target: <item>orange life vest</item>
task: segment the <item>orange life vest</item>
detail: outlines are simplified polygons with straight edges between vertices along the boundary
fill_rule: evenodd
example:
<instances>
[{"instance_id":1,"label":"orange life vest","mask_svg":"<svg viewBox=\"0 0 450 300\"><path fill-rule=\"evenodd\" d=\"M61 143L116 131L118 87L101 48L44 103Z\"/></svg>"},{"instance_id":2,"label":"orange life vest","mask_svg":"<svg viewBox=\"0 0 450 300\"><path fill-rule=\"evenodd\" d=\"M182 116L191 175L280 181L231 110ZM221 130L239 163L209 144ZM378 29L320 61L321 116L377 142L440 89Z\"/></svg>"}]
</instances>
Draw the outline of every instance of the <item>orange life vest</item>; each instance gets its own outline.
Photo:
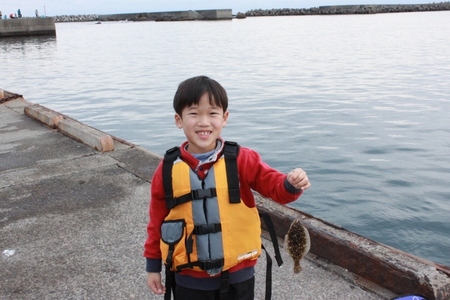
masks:
<instances>
[{"instance_id":1,"label":"orange life vest","mask_svg":"<svg viewBox=\"0 0 450 300\"><path fill-rule=\"evenodd\" d=\"M165 157L163 168L163 178L169 178L164 181L166 197L166 202L170 210L161 227L161 241L160 246L164 263L173 271L179 271L186 268L201 271L206 271L212 275L225 271L245 260L255 260L261 255L261 235L260 218L256 207L250 208L239 198L239 190L236 164L237 144L232 143L235 147L231 149L231 155L236 155L229 160L230 148L226 141L225 148L225 154L210 169L204 180L200 180L193 170L185 162L176 159L179 154L179 149L175 148L168 151L174 152L171 158Z\"/></svg>"}]
</instances>

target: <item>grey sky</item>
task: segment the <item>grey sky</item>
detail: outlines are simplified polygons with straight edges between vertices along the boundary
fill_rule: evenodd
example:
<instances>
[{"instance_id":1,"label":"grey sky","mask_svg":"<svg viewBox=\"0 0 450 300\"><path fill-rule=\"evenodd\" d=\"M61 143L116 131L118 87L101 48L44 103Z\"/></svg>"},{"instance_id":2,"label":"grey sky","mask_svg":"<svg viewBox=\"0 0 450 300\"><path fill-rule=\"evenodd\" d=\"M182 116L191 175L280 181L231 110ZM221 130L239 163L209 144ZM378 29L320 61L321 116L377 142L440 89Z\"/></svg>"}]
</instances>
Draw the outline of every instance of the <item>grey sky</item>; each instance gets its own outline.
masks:
<instances>
[{"instance_id":1,"label":"grey sky","mask_svg":"<svg viewBox=\"0 0 450 300\"><path fill-rule=\"evenodd\" d=\"M14 13L20 8L23 16L34 16L36 8L40 15L44 15L44 9L47 16L64 15L89 14L106 14L136 12L148 12L169 11L207 9L232 9L233 14L240 12L245 12L252 9L289 8L307 8L325 5L364 4L401 4L430 3L434 1L412 0L383 1L377 0L315 0L298 1L290 0L182 0L118 0L13 0L0 0L0 10L4 15Z\"/></svg>"}]
</instances>

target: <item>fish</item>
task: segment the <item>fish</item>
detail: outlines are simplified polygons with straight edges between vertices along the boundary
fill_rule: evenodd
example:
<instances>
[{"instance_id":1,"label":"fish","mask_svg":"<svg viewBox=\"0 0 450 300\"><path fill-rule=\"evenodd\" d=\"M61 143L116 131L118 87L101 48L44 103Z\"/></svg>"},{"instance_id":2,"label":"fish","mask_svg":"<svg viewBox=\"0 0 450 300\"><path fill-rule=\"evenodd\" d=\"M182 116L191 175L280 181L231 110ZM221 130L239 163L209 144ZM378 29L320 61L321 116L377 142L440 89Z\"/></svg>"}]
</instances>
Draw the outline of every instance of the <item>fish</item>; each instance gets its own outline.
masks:
<instances>
[{"instance_id":1,"label":"fish","mask_svg":"<svg viewBox=\"0 0 450 300\"><path fill-rule=\"evenodd\" d=\"M308 230L302 225L299 219L295 219L292 223L285 237L284 244L284 248L287 254L291 256L294 262L294 273L299 273L302 269L300 262L303 257L307 254L310 249L310 238Z\"/></svg>"}]
</instances>

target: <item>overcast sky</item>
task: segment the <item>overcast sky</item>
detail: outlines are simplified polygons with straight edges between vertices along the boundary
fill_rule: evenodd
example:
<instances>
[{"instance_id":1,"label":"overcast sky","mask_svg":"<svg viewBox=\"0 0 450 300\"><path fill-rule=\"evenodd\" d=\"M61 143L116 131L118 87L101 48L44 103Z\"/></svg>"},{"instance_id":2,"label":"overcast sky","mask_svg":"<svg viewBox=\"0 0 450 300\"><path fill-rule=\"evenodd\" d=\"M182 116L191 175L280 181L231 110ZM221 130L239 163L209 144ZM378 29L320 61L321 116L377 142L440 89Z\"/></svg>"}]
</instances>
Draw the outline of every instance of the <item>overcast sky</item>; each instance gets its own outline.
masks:
<instances>
[{"instance_id":1,"label":"overcast sky","mask_svg":"<svg viewBox=\"0 0 450 300\"><path fill-rule=\"evenodd\" d=\"M252 9L289 8L307 8L325 5L364 4L399 4L430 3L434 1L414 0L381 1L379 0L307 0L303 1L285 0L0 0L0 10L4 14L16 13L20 7L23 16L34 16L36 8L41 16L45 12L47 16L64 15L91 14L104 14L146 12L172 11L187 10L214 9L232 9L233 14L240 12L245 12Z\"/></svg>"}]
</instances>

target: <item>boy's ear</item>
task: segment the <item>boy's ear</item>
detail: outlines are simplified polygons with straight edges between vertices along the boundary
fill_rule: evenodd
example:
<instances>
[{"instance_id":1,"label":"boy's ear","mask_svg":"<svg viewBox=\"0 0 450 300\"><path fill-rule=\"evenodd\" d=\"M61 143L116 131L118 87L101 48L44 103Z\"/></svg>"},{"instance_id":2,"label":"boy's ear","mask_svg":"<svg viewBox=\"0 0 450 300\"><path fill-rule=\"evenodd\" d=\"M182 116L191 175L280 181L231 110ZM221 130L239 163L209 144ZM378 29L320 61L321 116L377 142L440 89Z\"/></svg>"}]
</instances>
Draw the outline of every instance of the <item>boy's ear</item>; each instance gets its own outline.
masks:
<instances>
[{"instance_id":1,"label":"boy's ear","mask_svg":"<svg viewBox=\"0 0 450 300\"><path fill-rule=\"evenodd\" d=\"M229 111L228 111L224 112L224 113L222 127L225 127L229 116Z\"/></svg>"},{"instance_id":2,"label":"boy's ear","mask_svg":"<svg viewBox=\"0 0 450 300\"><path fill-rule=\"evenodd\" d=\"M180 116L177 114L176 113L174 117L175 119L175 123L177 127L181 129L182 127L182 120L181 116Z\"/></svg>"}]
</instances>

